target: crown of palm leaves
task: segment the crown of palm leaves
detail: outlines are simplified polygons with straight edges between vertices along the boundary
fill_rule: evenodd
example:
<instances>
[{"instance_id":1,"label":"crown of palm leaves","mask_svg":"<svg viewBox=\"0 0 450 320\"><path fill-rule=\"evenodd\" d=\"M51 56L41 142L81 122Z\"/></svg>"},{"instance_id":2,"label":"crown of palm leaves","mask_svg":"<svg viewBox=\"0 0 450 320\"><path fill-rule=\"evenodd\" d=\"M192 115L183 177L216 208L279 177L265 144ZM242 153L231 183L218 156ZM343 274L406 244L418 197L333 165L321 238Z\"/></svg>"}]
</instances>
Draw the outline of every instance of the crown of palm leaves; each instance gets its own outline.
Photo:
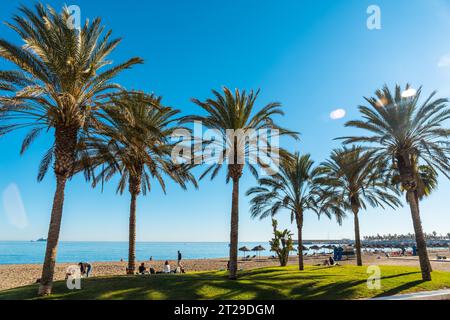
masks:
<instances>
[{"instance_id":1,"label":"crown of palm leaves","mask_svg":"<svg viewBox=\"0 0 450 320\"><path fill-rule=\"evenodd\" d=\"M369 106L358 106L363 119L346 122L346 126L365 130L370 134L363 136L352 136L339 138L346 144L363 143L377 152L377 156L385 159L385 161L392 160L395 166L399 158L405 157L419 165L423 163L449 177L450 162L449 157L449 144L450 130L445 127L445 123L450 117L450 110L447 99L440 98L435 99L436 91L422 102L420 100L422 89L418 89L416 95L409 97L404 97L402 88L397 85L393 94L387 86L375 92L375 97L365 98ZM410 85L406 85L405 91L410 89Z\"/></svg>"},{"instance_id":2,"label":"crown of palm leaves","mask_svg":"<svg viewBox=\"0 0 450 320\"><path fill-rule=\"evenodd\" d=\"M120 43L121 39L111 39L111 31L106 32L99 19L87 20L79 30L70 26L71 14L65 6L60 14L51 7L37 4L33 10L24 6L19 9L23 16L13 16L14 23L7 23L21 38L25 44L19 46L0 38L0 56L16 66L17 70L0 72L0 136L18 129L29 129L22 144L21 153L25 152L32 142L42 133L56 128L69 127L86 131L95 124L97 115L103 104L102 94L119 89L120 85L113 83L112 79L122 71L143 61L139 58L134 58L110 68L104 68L113 62L107 59L110 54ZM53 159L53 145L45 154L40 165L38 180L42 180Z\"/></svg>"},{"instance_id":3,"label":"crown of palm leaves","mask_svg":"<svg viewBox=\"0 0 450 320\"><path fill-rule=\"evenodd\" d=\"M247 135L250 131L254 134L259 130L263 129L274 130L274 133L270 133L268 138L258 137L272 149L271 155L276 155L285 152L280 147L270 144L270 137L285 135L298 139L298 133L283 128L277 125L273 120L273 116L278 115L284 115L280 103L276 102L269 103L258 111L255 112L255 104L259 94L259 90L255 92L252 89L248 94L245 90L241 92L237 89L233 92L229 89L223 86L223 93L212 90L215 99L208 99L203 102L197 99L192 99L192 101L203 109L207 115L194 115L183 117L181 121L184 123L194 121L198 121L207 127L218 131L225 141L206 141L206 144L214 143L223 148L219 155L215 156L219 159L225 159L229 154L235 159L230 159L229 163L238 163L239 154L249 156L244 158L242 162L247 164L252 174L257 177L258 175L255 164L264 166L261 162L254 144L246 143ZM217 161L201 175L200 180L210 173L211 180L215 178L222 167L223 161ZM229 134L230 130L233 130L234 135ZM241 133L242 135L238 137L235 133ZM248 161L249 157L256 161ZM226 181L230 179L229 173Z\"/></svg>"},{"instance_id":4,"label":"crown of palm leaves","mask_svg":"<svg viewBox=\"0 0 450 320\"><path fill-rule=\"evenodd\" d=\"M190 182L197 188L196 180L188 170L192 167L188 164L175 164L171 158L171 151L176 143L170 141L172 133L181 127L175 125L178 120L175 116L179 114L179 111L162 105L160 97L139 92L126 92L111 96L110 102L101 118L101 123L97 129L96 134L85 140L87 151L80 162L80 169L84 170L87 179L93 179L94 186L101 182L108 181L116 174L120 174L117 192L123 193L131 177L138 177L142 181L141 190L144 194L151 189L151 178L156 179L165 193L166 189L164 174L169 177L185 190ZM100 172L95 175L94 170L100 168Z\"/></svg>"}]
</instances>

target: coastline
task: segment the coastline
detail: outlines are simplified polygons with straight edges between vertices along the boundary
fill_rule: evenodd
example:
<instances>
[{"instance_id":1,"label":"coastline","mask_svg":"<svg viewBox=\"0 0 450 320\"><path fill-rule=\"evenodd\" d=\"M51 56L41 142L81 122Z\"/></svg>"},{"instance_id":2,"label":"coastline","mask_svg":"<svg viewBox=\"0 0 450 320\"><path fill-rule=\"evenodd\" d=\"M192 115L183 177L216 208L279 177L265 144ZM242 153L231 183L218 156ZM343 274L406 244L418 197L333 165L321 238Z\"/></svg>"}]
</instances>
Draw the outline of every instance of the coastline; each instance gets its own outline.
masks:
<instances>
[{"instance_id":1,"label":"coastline","mask_svg":"<svg viewBox=\"0 0 450 320\"><path fill-rule=\"evenodd\" d=\"M32 284L41 276L42 264L4 264L0 266L0 291ZM211 258L207 259L190 259L182 260L182 263L187 273L192 272L204 271L225 270L227 265L228 258ZM365 265L393 265L419 267L418 257L388 258L380 254L368 253L364 253L363 261ZM93 265L92 276L97 277L125 275L125 270L127 266L127 261L122 262L89 262ZM450 272L450 254L448 250L446 251L436 251L430 252L430 258L434 270L438 270ZM258 260L244 261L239 257L238 268L244 270L274 266L279 266L279 260L262 257ZM55 269L55 281L64 280L66 271L68 267L77 263L57 263ZM137 261L136 266L143 262L147 268L152 267L157 271L162 270L165 261L161 260L147 261ZM305 256L305 264L312 265L321 263L330 255L318 255L314 256ZM436 254L447 255L448 259L445 261L438 261L434 259ZM288 265L294 265L298 263L298 258L294 256L290 256ZM351 264L355 264L355 260L351 259L338 262L342 265ZM170 260L171 267L176 266L176 260Z\"/></svg>"}]
</instances>

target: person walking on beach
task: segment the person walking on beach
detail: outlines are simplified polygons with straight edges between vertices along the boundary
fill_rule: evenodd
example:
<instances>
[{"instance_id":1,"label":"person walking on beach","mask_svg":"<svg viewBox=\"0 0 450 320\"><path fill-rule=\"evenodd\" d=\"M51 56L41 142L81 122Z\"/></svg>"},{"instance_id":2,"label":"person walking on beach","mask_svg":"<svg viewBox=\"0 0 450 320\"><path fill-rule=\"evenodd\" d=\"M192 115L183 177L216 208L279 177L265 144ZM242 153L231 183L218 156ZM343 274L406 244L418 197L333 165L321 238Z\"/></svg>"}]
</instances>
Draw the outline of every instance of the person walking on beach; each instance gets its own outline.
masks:
<instances>
[{"instance_id":1,"label":"person walking on beach","mask_svg":"<svg viewBox=\"0 0 450 320\"><path fill-rule=\"evenodd\" d=\"M177 267L180 266L180 263L182 259L182 255L180 251L178 249L177 256Z\"/></svg>"}]
</instances>

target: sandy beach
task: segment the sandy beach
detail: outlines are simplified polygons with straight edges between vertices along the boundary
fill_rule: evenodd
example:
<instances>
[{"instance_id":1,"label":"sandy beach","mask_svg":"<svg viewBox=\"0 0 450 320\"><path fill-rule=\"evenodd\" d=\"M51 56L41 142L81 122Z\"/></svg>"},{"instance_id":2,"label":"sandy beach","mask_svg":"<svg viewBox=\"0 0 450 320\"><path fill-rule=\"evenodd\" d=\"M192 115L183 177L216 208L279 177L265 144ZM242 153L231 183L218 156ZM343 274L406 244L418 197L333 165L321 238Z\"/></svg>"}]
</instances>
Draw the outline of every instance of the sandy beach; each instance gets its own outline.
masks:
<instances>
[{"instance_id":1,"label":"sandy beach","mask_svg":"<svg viewBox=\"0 0 450 320\"><path fill-rule=\"evenodd\" d=\"M38 264L22 264L20 265L0 265L0 291L8 289L27 285L35 283L40 276L42 265ZM418 259L415 257L387 258L382 254L364 253L363 261L365 265L397 265L419 267ZM201 259L183 260L183 265L187 272L198 271L223 270L226 269L227 259L222 257L221 259ZM127 264L126 262L91 262L93 266L93 272L92 276L96 277L101 276L124 275ZM450 251L445 251L437 252L433 250L430 254L430 259L434 270L446 271L450 272ZM279 265L278 260L265 257L261 257L260 260L245 261L239 260L239 269L245 270L262 267L275 266ZM74 263L58 263L55 269L55 280L64 280L66 269ZM317 256L310 256L305 258L305 264L312 265L322 263L328 255L319 255ZM139 261L139 263L144 262L147 268L151 266L156 270L162 270L164 261ZM290 265L298 263L297 257L290 257L289 263ZM340 264L355 264L354 259L341 261ZM447 256L448 260L436 260L437 254ZM177 261L170 261L173 267Z\"/></svg>"}]
</instances>

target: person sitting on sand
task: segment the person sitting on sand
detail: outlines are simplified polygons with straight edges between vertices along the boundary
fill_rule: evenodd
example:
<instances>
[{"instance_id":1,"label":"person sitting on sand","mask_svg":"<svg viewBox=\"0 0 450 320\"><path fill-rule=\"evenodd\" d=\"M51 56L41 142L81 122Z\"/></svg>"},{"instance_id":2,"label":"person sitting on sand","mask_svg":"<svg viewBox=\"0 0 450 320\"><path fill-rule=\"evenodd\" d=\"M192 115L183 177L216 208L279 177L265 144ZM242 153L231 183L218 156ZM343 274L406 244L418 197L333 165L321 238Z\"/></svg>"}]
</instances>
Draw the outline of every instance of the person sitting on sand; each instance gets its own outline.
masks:
<instances>
[{"instance_id":1,"label":"person sitting on sand","mask_svg":"<svg viewBox=\"0 0 450 320\"><path fill-rule=\"evenodd\" d=\"M336 262L332 256L331 255L328 259L324 260L324 261L323 265L326 266L339 266L339 263ZM320 266L320 264L316 265L319 266Z\"/></svg>"},{"instance_id":2,"label":"person sitting on sand","mask_svg":"<svg viewBox=\"0 0 450 320\"><path fill-rule=\"evenodd\" d=\"M171 267L168 261L166 260L164 265L164 269L163 272L166 273L170 273L171 271Z\"/></svg>"},{"instance_id":3,"label":"person sitting on sand","mask_svg":"<svg viewBox=\"0 0 450 320\"><path fill-rule=\"evenodd\" d=\"M147 273L146 268L144 263L141 263L141 264L138 269L139 274L145 274Z\"/></svg>"},{"instance_id":4,"label":"person sitting on sand","mask_svg":"<svg viewBox=\"0 0 450 320\"><path fill-rule=\"evenodd\" d=\"M329 258L329 263L332 267L333 266L336 264L334 259L331 255Z\"/></svg>"}]
</instances>

